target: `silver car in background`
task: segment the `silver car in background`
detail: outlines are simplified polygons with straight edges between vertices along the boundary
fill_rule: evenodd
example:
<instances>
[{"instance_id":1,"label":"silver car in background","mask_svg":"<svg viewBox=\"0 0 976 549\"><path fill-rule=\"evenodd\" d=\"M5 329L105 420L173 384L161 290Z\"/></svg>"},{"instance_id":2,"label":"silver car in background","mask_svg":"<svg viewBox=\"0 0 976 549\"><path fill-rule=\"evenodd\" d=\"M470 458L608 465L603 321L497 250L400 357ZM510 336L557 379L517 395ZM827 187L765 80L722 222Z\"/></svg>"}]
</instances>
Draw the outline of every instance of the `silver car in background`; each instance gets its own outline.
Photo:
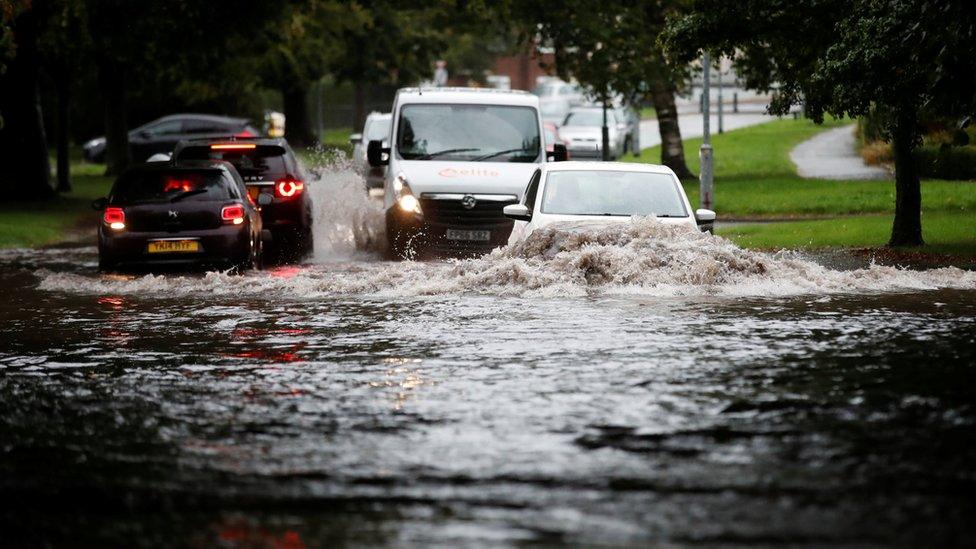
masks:
<instances>
[{"instance_id":1,"label":"silver car in background","mask_svg":"<svg viewBox=\"0 0 976 549\"><path fill-rule=\"evenodd\" d=\"M603 108L598 106L572 108L559 130L560 137L565 141L571 158L577 159L602 160L602 142ZM612 108L606 110L609 142L609 159L614 160L623 155L629 142L629 136L624 133L626 126L618 122L616 111Z\"/></svg>"},{"instance_id":2,"label":"silver car in background","mask_svg":"<svg viewBox=\"0 0 976 549\"><path fill-rule=\"evenodd\" d=\"M374 141L381 141L384 147L388 147L390 138L392 113L385 113L373 112L367 116L362 132L350 135L350 142L353 146L352 158L356 171L365 177L366 189L378 189L383 187L386 170L385 166L370 166L367 159L365 142Z\"/></svg>"}]
</instances>

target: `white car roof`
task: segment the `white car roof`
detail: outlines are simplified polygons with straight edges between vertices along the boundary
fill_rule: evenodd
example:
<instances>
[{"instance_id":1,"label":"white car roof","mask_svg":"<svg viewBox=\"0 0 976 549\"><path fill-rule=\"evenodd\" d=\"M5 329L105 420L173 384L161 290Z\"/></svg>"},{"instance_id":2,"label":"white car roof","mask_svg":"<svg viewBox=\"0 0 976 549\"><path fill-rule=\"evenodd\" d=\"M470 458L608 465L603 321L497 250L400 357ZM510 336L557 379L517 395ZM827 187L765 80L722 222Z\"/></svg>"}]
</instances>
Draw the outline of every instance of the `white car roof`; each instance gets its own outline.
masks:
<instances>
[{"instance_id":1,"label":"white car roof","mask_svg":"<svg viewBox=\"0 0 976 549\"><path fill-rule=\"evenodd\" d=\"M544 168L547 172L560 171L619 171L649 173L656 173L673 174L673 172L669 167L661 165L640 163L622 162L582 161L566 161L562 162L549 162L544 164Z\"/></svg>"},{"instance_id":2,"label":"white car roof","mask_svg":"<svg viewBox=\"0 0 976 549\"><path fill-rule=\"evenodd\" d=\"M397 91L397 101L401 104L432 103L463 104L502 105L539 107L539 98L528 92L517 90L501 90L489 88L474 88L446 87L444 88L403 88Z\"/></svg>"}]
</instances>

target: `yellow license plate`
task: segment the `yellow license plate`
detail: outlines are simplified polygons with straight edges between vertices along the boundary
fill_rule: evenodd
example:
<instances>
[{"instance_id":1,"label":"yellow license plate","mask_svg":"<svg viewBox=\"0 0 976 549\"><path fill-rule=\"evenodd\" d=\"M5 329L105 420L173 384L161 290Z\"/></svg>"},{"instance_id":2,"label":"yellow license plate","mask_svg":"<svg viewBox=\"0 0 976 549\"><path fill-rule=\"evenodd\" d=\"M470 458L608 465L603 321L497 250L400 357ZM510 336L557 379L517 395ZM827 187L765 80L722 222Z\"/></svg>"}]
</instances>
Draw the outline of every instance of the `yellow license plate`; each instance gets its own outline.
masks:
<instances>
[{"instance_id":1,"label":"yellow license plate","mask_svg":"<svg viewBox=\"0 0 976 549\"><path fill-rule=\"evenodd\" d=\"M200 251L200 245L198 241L192 240L175 240L171 241L153 241L148 243L148 253L177 253L196 252Z\"/></svg>"},{"instance_id":2,"label":"yellow license plate","mask_svg":"<svg viewBox=\"0 0 976 549\"><path fill-rule=\"evenodd\" d=\"M261 191L261 188L256 186L247 187L248 194L252 200L252 201L256 201Z\"/></svg>"}]
</instances>

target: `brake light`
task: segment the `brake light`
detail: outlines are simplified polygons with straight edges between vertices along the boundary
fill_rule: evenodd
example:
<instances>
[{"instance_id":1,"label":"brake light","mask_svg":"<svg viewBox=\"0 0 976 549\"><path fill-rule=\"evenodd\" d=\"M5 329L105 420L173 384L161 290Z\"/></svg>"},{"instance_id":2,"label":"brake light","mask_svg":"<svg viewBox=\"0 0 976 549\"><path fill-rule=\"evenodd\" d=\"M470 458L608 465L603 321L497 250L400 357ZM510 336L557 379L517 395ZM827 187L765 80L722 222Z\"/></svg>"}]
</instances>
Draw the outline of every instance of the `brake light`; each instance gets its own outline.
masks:
<instances>
[{"instance_id":1,"label":"brake light","mask_svg":"<svg viewBox=\"0 0 976 549\"><path fill-rule=\"evenodd\" d=\"M210 150L252 150L256 148L256 144L250 143L224 143L220 144L214 144L210 145Z\"/></svg>"},{"instance_id":2,"label":"brake light","mask_svg":"<svg viewBox=\"0 0 976 549\"><path fill-rule=\"evenodd\" d=\"M275 189L277 196L287 198L301 194L304 188L304 184L302 181L286 178L276 182Z\"/></svg>"},{"instance_id":3,"label":"brake light","mask_svg":"<svg viewBox=\"0 0 976 549\"><path fill-rule=\"evenodd\" d=\"M248 138L256 136L251 132L246 129L233 135L235 136L233 137L242 138Z\"/></svg>"},{"instance_id":4,"label":"brake light","mask_svg":"<svg viewBox=\"0 0 976 549\"><path fill-rule=\"evenodd\" d=\"M103 221L111 228L115 230L120 230L125 228L125 216L123 208L113 207L109 207L104 210L103 217Z\"/></svg>"},{"instance_id":5,"label":"brake light","mask_svg":"<svg viewBox=\"0 0 976 549\"><path fill-rule=\"evenodd\" d=\"M222 220L226 222L230 222L236 225L242 224L244 222L245 212L243 205L230 205L222 208L221 215Z\"/></svg>"}]
</instances>

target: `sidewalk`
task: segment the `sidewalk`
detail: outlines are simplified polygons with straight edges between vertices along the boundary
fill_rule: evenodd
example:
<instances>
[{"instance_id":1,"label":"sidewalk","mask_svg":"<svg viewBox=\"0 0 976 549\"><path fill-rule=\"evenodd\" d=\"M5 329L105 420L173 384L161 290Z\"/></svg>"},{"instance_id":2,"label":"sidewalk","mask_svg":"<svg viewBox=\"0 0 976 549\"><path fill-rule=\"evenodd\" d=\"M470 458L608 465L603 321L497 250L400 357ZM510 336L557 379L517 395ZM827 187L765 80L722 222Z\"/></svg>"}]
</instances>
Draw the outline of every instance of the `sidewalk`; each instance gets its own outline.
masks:
<instances>
[{"instance_id":1,"label":"sidewalk","mask_svg":"<svg viewBox=\"0 0 976 549\"><path fill-rule=\"evenodd\" d=\"M891 174L884 168L866 165L863 160L857 153L853 124L820 133L796 146L790 153L790 158L797 168L798 175L805 178L812 178L842 180L873 180L890 178Z\"/></svg>"}]
</instances>

